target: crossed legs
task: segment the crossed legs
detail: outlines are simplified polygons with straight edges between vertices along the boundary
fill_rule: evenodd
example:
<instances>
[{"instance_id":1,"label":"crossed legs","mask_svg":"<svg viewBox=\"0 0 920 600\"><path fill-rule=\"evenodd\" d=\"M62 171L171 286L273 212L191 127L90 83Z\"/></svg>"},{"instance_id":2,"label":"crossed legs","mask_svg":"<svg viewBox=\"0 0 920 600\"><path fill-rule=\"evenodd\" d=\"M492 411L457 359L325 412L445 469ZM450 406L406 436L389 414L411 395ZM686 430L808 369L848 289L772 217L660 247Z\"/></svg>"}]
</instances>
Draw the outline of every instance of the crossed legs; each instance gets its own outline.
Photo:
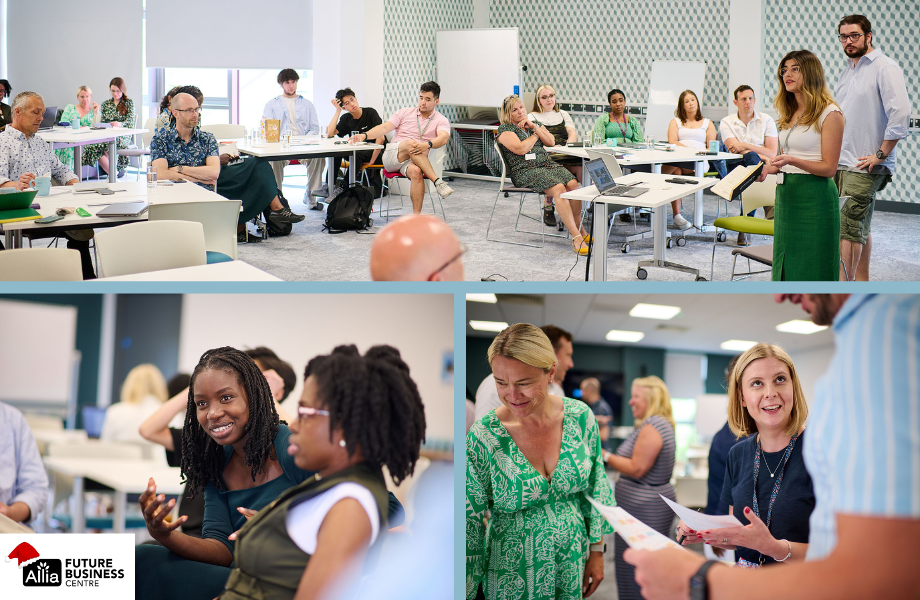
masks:
<instances>
[{"instance_id":1,"label":"crossed legs","mask_svg":"<svg viewBox=\"0 0 920 600\"><path fill-rule=\"evenodd\" d=\"M410 181L410 198L412 202L414 214L421 214L426 186L425 177L434 183L438 178L426 154L410 154L409 151L403 149L401 144L397 156L397 161L403 162L410 159L413 163L407 166L406 175Z\"/></svg>"}]
</instances>

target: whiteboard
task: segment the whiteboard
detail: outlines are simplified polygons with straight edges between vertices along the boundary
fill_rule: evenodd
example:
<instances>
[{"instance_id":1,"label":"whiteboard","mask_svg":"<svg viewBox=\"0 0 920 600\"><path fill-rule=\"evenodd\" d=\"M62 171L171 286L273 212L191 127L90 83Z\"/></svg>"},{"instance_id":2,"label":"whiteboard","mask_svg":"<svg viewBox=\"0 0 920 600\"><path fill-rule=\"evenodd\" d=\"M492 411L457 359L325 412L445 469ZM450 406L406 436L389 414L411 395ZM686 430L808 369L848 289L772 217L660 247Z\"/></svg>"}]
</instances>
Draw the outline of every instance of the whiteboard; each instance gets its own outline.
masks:
<instances>
[{"instance_id":1,"label":"whiteboard","mask_svg":"<svg viewBox=\"0 0 920 600\"><path fill-rule=\"evenodd\" d=\"M436 53L438 82L441 87L440 102L446 104L459 105L499 107L506 96L514 93L514 86L521 85L518 28L496 28L490 29L443 30L436 33Z\"/></svg>"},{"instance_id":2,"label":"whiteboard","mask_svg":"<svg viewBox=\"0 0 920 600\"><path fill-rule=\"evenodd\" d=\"M27 403L64 406L70 398L75 351L77 307L4 300L0 300L0 318L4 341L0 348L0 401L14 403L21 407Z\"/></svg>"},{"instance_id":3,"label":"whiteboard","mask_svg":"<svg viewBox=\"0 0 920 600\"><path fill-rule=\"evenodd\" d=\"M668 123L674 118L680 92L688 89L694 91L702 104L705 79L705 62L654 61L650 81L645 132L646 137L667 142Z\"/></svg>"},{"instance_id":4,"label":"whiteboard","mask_svg":"<svg viewBox=\"0 0 920 600\"><path fill-rule=\"evenodd\" d=\"M728 414L728 398L727 394L703 394L696 396L697 408L695 421L696 431L697 435L711 439L727 422Z\"/></svg>"}]
</instances>

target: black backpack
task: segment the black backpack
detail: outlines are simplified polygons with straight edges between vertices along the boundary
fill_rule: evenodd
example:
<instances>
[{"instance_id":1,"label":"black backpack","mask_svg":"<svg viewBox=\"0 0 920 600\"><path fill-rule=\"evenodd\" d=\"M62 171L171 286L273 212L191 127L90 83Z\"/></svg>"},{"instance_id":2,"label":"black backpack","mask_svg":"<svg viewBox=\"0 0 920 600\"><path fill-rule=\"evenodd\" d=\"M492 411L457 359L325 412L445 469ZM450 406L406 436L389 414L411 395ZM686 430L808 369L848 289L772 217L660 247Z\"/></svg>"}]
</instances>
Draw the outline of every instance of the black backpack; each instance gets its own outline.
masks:
<instances>
[{"instance_id":1,"label":"black backpack","mask_svg":"<svg viewBox=\"0 0 920 600\"><path fill-rule=\"evenodd\" d=\"M373 207L374 197L369 187L357 184L344 190L330 201L326 210L326 219L322 230L327 230L331 234L342 233L349 230L360 230L367 229L370 225L370 217Z\"/></svg>"}]
</instances>

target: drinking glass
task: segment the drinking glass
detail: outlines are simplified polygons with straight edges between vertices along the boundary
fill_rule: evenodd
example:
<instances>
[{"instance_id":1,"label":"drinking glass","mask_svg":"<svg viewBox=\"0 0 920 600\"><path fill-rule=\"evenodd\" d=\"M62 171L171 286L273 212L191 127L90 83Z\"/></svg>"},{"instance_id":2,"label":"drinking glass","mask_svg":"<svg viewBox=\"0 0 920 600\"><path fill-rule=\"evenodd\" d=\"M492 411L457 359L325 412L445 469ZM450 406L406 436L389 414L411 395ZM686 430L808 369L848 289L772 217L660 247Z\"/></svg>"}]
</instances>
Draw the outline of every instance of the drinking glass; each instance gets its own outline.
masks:
<instances>
[{"instance_id":1,"label":"drinking glass","mask_svg":"<svg viewBox=\"0 0 920 600\"><path fill-rule=\"evenodd\" d=\"M157 184L157 172L154 166L148 164L146 169L147 179L147 188L156 188Z\"/></svg>"}]
</instances>

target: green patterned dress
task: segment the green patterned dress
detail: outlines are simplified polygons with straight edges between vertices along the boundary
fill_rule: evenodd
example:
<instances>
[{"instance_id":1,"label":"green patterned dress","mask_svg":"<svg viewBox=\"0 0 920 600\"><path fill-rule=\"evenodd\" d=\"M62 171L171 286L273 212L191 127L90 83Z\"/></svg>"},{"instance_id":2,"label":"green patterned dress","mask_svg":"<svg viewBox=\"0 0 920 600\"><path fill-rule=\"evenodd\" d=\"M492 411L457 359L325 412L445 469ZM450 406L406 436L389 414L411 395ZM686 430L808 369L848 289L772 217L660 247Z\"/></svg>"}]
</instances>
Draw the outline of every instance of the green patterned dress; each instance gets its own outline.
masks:
<instances>
[{"instance_id":1,"label":"green patterned dress","mask_svg":"<svg viewBox=\"0 0 920 600\"><path fill-rule=\"evenodd\" d=\"M118 112L115 102L111 98L102 103L101 108L101 122L108 123L115 121L122 123L122 127L131 128L135 127L135 110L133 100L129 99L125 99L127 111L124 115ZM133 140L133 136L122 136L117 138L115 146L119 149L127 149ZM129 164L129 157L125 156L118 156L118 170L125 169ZM102 153L95 157L97 161L107 150L107 144L104 144Z\"/></svg>"},{"instance_id":2,"label":"green patterned dress","mask_svg":"<svg viewBox=\"0 0 920 600\"><path fill-rule=\"evenodd\" d=\"M80 120L81 126L93 126L95 113L91 110L82 117L81 118L74 104L70 104L65 107L60 119L61 122L73 122L73 120ZM107 144L95 144L82 147L81 165L95 165L99 158L106 152ZM61 148L54 151L63 164L74 171L74 148Z\"/></svg>"},{"instance_id":3,"label":"green patterned dress","mask_svg":"<svg viewBox=\"0 0 920 600\"><path fill-rule=\"evenodd\" d=\"M546 151L541 141L538 139L529 153L525 155L519 155L509 150L499 141L498 146L508 168L508 173L515 187L526 187L540 193L559 184L565 184L575 179L571 173L554 161ZM513 133L522 141L534 134L530 131L526 131L510 123L500 125L495 135L500 136L508 130ZM533 160L527 160L527 155L534 155Z\"/></svg>"},{"instance_id":4,"label":"green patterned dress","mask_svg":"<svg viewBox=\"0 0 920 600\"><path fill-rule=\"evenodd\" d=\"M590 541L595 541L614 530L584 497L588 495L606 505L615 506L613 490L605 472L596 421L589 407L581 401L564 398L564 413L561 450L559 461L549 481L530 464L493 411L474 424L467 436L466 512L466 595L469 600L475 598L478 585L482 582L486 600L538 599L581 600L582 580ZM487 528L482 524L486 509L491 512Z\"/></svg>"}]
</instances>

